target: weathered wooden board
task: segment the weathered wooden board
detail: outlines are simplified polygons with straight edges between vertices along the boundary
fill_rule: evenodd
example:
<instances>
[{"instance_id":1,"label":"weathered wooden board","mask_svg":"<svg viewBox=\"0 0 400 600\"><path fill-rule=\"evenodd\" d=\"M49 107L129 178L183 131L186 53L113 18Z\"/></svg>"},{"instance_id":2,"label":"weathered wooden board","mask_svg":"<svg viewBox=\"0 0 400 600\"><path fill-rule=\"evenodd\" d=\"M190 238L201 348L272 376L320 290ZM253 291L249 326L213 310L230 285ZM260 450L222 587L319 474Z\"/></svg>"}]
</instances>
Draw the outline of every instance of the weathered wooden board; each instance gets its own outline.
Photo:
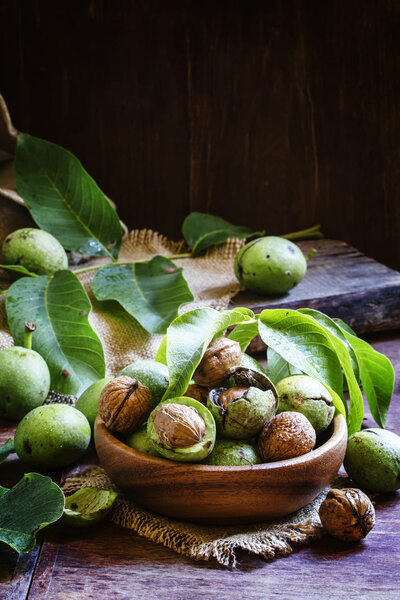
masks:
<instances>
[{"instance_id":1,"label":"weathered wooden board","mask_svg":"<svg viewBox=\"0 0 400 600\"><path fill-rule=\"evenodd\" d=\"M318 253L309 261L307 273L302 282L287 294L277 297L267 297L248 292L241 292L231 300L231 307L244 306L251 308L256 314L267 308L311 308L319 310L332 317L341 318L359 334L394 329L400 327L400 273L366 256L343 241L323 239L319 240L298 242L305 254L313 247ZM257 339L252 343L251 350L256 351L263 348L261 340Z\"/></svg>"}]
</instances>

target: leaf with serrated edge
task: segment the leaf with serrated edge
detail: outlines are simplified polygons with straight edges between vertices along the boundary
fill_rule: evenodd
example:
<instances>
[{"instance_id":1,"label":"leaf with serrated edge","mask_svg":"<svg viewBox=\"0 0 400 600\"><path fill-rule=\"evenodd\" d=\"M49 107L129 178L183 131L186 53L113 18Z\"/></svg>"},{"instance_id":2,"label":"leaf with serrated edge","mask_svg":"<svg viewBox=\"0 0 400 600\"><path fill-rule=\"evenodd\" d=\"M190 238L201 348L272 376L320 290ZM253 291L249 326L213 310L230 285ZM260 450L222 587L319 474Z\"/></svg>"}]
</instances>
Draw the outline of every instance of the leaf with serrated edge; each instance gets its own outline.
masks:
<instances>
[{"instance_id":1,"label":"leaf with serrated edge","mask_svg":"<svg viewBox=\"0 0 400 600\"><path fill-rule=\"evenodd\" d=\"M193 300L193 296L182 274L183 269L178 267L166 257L157 256L147 262L139 262L122 265L108 265L100 269L96 274L92 283L92 291L98 300L115 300L150 333L164 333L169 325L178 314L179 307Z\"/></svg>"},{"instance_id":2,"label":"leaf with serrated edge","mask_svg":"<svg viewBox=\"0 0 400 600\"><path fill-rule=\"evenodd\" d=\"M66 249L97 256L104 255L114 259L118 257L122 239L122 230L117 213L97 185L74 155L61 147L41 139L25 134L19 134L17 141L17 147L15 161L15 177L17 190L38 226L53 235Z\"/></svg>"},{"instance_id":3,"label":"leaf with serrated edge","mask_svg":"<svg viewBox=\"0 0 400 600\"><path fill-rule=\"evenodd\" d=\"M234 225L219 217L210 214L197 212L193 212L185 218L182 227L182 233L187 244L192 250L194 256L198 255L211 245L222 243L226 241L230 238L247 238L254 235L261 235L265 232L254 232L247 227Z\"/></svg>"},{"instance_id":4,"label":"leaf with serrated edge","mask_svg":"<svg viewBox=\"0 0 400 600\"><path fill-rule=\"evenodd\" d=\"M36 542L35 533L52 522L56 521L62 516L64 507L64 495L59 487L48 477L35 473L27 473L12 489L0 488L0 541L4 542L20 553L26 553L33 549Z\"/></svg>"},{"instance_id":5,"label":"leaf with serrated edge","mask_svg":"<svg viewBox=\"0 0 400 600\"><path fill-rule=\"evenodd\" d=\"M60 393L80 395L90 384L105 376L105 367L103 350L100 340L89 324L88 317L91 307L88 297L78 278L70 270L63 270L55 273L52 277L42 276L35 278L23 278L12 284L7 292L6 308L9 325L16 345L23 345L24 329L24 322L35 322L36 328L32 340L32 346L45 360L51 372L51 388Z\"/></svg>"},{"instance_id":6,"label":"leaf with serrated edge","mask_svg":"<svg viewBox=\"0 0 400 600\"><path fill-rule=\"evenodd\" d=\"M218 332L223 331L229 327L252 319L248 315L235 311L223 311L219 312L210 308L200 308L188 312L175 319L167 331L167 347L166 354L169 371L170 383L164 395L163 400L180 396L185 392L194 372L209 344Z\"/></svg>"},{"instance_id":7,"label":"leaf with serrated edge","mask_svg":"<svg viewBox=\"0 0 400 600\"><path fill-rule=\"evenodd\" d=\"M348 328L342 327L344 334L354 350L358 360L360 372L360 377L364 392L372 415L377 424L381 427L386 427L387 415L394 388L395 375L393 367L390 361L387 357L373 349L368 343L354 335L348 334ZM342 324L341 320L335 320L341 326Z\"/></svg>"},{"instance_id":8,"label":"leaf with serrated edge","mask_svg":"<svg viewBox=\"0 0 400 600\"><path fill-rule=\"evenodd\" d=\"M343 378L341 365L331 341L322 327L313 319L294 310L284 309L266 309L259 316L259 334L266 345L272 348L288 362L303 372L317 379L327 387L332 395L335 406L341 413L345 414L344 400L342 394Z\"/></svg>"}]
</instances>

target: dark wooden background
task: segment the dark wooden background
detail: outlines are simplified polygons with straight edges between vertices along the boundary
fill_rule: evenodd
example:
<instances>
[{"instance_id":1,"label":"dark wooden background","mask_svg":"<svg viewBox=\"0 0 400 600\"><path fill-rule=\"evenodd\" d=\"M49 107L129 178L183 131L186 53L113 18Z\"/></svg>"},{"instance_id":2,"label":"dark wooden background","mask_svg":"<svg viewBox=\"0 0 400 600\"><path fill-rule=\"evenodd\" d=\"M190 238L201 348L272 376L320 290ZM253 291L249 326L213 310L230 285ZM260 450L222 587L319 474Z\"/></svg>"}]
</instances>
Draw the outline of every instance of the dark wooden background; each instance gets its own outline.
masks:
<instances>
[{"instance_id":1,"label":"dark wooden background","mask_svg":"<svg viewBox=\"0 0 400 600\"><path fill-rule=\"evenodd\" d=\"M104 191L118 204L120 216L131 227L150 227L179 239L182 219L192 210L209 211L236 222L277 234L291 231L320 222L328 237L341 238L389 265L400 269L399 133L400 127L400 2L396 0L107 0L51 1L0 0L2 70L0 86L17 128L65 146L76 154Z\"/></svg>"}]
</instances>

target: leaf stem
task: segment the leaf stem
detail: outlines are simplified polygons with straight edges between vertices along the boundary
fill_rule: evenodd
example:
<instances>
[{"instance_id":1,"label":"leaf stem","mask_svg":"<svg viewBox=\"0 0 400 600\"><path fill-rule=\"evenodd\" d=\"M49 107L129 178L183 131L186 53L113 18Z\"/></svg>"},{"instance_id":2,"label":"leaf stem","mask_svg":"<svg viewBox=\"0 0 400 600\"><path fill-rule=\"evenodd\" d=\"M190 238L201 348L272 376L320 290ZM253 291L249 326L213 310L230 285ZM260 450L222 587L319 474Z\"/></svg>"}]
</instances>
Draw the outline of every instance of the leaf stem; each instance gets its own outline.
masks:
<instances>
[{"instance_id":1,"label":"leaf stem","mask_svg":"<svg viewBox=\"0 0 400 600\"><path fill-rule=\"evenodd\" d=\"M24 334L24 340L23 342L24 348L28 349L32 349L32 337L33 333L36 329L36 325L33 323L27 322L25 323Z\"/></svg>"},{"instance_id":2,"label":"leaf stem","mask_svg":"<svg viewBox=\"0 0 400 600\"><path fill-rule=\"evenodd\" d=\"M318 252L315 248L311 248L307 255L306 254L305 258L307 262Z\"/></svg>"},{"instance_id":3,"label":"leaf stem","mask_svg":"<svg viewBox=\"0 0 400 600\"><path fill-rule=\"evenodd\" d=\"M320 224L315 225L315 226L302 230L282 235L283 238L291 240L310 239L320 239L324 237L324 234L322 233Z\"/></svg>"},{"instance_id":4,"label":"leaf stem","mask_svg":"<svg viewBox=\"0 0 400 600\"><path fill-rule=\"evenodd\" d=\"M139 262L148 262L152 259L148 258L144 259L138 260L133 260L125 262L109 263L103 263L79 269L73 270L74 274L79 274L93 270L97 270L109 264L126 265ZM192 253L183 253L181 254L177 254L164 257L170 260L183 259L192 257Z\"/></svg>"}]
</instances>

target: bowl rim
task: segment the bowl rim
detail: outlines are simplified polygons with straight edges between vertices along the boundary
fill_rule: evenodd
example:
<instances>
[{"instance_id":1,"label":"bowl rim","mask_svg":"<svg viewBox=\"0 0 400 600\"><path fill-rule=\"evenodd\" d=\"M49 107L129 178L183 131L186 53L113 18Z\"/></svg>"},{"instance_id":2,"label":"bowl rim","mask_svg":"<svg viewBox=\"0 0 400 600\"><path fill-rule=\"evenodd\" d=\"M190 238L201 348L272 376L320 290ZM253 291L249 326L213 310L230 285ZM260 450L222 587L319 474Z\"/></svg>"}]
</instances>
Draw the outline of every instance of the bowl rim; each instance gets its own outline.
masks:
<instances>
[{"instance_id":1,"label":"bowl rim","mask_svg":"<svg viewBox=\"0 0 400 600\"><path fill-rule=\"evenodd\" d=\"M137 459L146 462L149 466L160 467L183 470L189 470L192 472L225 472L230 473L248 471L272 471L282 469L291 466L297 466L308 463L319 458L331 450L341 441L344 436L347 438L347 426L345 418L341 413L337 413L332 421L333 427L332 434L329 439L317 448L303 455L293 458L277 461L252 465L230 466L206 465L198 463L182 462L177 462L161 457L156 457L139 451L132 448L117 438L106 428L102 419L98 415L95 424L95 442L96 448L96 432L99 428L103 436L107 437L107 441L114 444L118 449L131 455Z\"/></svg>"}]
</instances>

